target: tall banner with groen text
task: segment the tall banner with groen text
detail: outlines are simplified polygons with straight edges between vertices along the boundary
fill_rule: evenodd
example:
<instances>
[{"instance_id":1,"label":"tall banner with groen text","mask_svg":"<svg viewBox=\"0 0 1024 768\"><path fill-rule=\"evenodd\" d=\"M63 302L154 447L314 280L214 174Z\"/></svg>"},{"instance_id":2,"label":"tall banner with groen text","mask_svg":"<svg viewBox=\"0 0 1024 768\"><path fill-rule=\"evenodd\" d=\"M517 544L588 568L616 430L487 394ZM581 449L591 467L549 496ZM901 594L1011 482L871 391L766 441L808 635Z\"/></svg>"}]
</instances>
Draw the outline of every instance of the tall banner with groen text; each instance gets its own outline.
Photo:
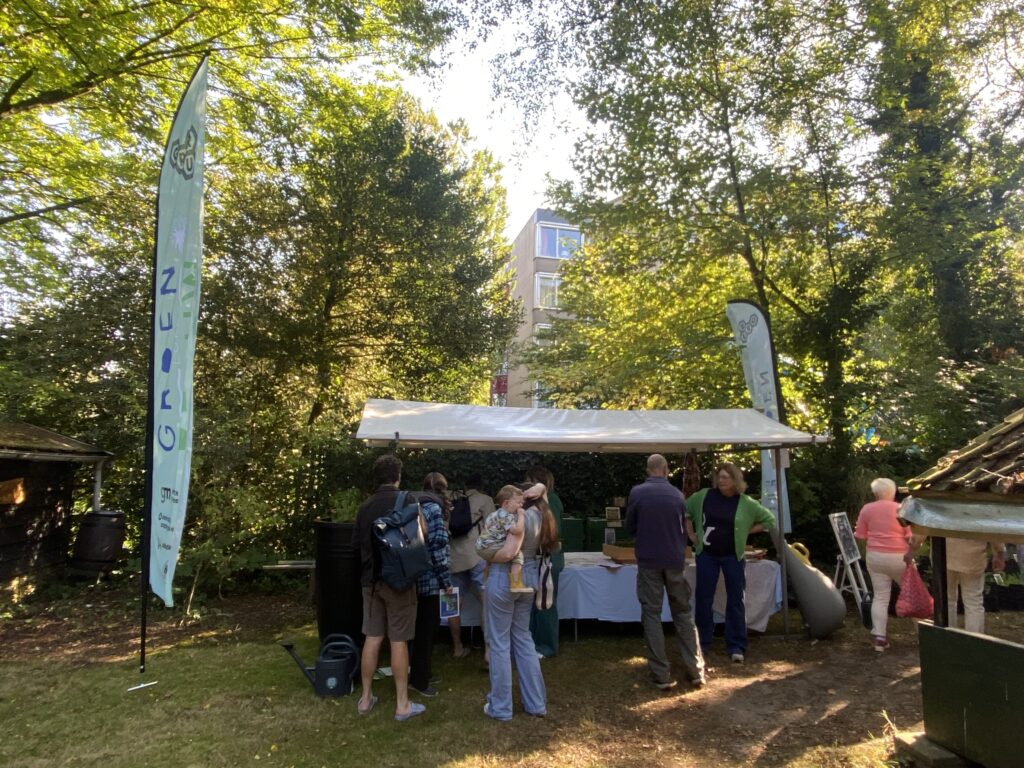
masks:
<instances>
[{"instance_id":1,"label":"tall banner with groen text","mask_svg":"<svg viewBox=\"0 0 1024 768\"><path fill-rule=\"evenodd\" d=\"M190 477L194 407L193 394L193 364L198 323L203 232L203 188L207 79L207 62L205 58L195 71L175 116L164 155L159 183L154 271L152 346L148 436L147 519L149 526L149 583L154 593L168 606L173 605L172 584L185 519Z\"/></svg>"},{"instance_id":2,"label":"tall banner with groen text","mask_svg":"<svg viewBox=\"0 0 1024 768\"><path fill-rule=\"evenodd\" d=\"M752 302L744 300L732 300L727 303L726 313L734 334L735 343L740 351L746 383L755 409L772 419L783 423L781 394L779 390L774 348L768 323L760 306ZM775 463L772 450L761 450L762 484L760 502L774 513L784 533L791 533L791 527L785 469L781 470L782 486L779 492Z\"/></svg>"}]
</instances>

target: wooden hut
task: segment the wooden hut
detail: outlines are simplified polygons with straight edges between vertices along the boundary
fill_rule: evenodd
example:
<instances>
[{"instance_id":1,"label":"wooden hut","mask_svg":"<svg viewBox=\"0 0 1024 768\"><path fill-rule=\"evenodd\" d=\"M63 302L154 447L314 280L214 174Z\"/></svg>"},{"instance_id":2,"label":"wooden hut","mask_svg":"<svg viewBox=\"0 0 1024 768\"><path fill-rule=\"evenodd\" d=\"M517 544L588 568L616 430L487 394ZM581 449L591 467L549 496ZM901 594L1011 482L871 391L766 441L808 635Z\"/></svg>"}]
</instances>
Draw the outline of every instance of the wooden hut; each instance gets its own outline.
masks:
<instances>
[{"instance_id":1,"label":"wooden hut","mask_svg":"<svg viewBox=\"0 0 1024 768\"><path fill-rule=\"evenodd\" d=\"M67 561L75 473L84 463L95 466L93 506L97 509L102 465L112 454L88 444L48 430L19 422L0 422L0 589L16 597L30 584L61 571Z\"/></svg>"},{"instance_id":2,"label":"wooden hut","mask_svg":"<svg viewBox=\"0 0 1024 768\"><path fill-rule=\"evenodd\" d=\"M963 757L990 768L1019 768L1024 762L1020 739L1024 726L1024 645L948 627L948 611L945 590L945 538L952 537L1018 544L1018 558L1024 547L1024 408L961 448L946 455L932 468L907 483L912 494L902 503L900 515L914 525L915 531L931 535L935 601L935 621L919 623L924 725L927 739Z\"/></svg>"}]
</instances>

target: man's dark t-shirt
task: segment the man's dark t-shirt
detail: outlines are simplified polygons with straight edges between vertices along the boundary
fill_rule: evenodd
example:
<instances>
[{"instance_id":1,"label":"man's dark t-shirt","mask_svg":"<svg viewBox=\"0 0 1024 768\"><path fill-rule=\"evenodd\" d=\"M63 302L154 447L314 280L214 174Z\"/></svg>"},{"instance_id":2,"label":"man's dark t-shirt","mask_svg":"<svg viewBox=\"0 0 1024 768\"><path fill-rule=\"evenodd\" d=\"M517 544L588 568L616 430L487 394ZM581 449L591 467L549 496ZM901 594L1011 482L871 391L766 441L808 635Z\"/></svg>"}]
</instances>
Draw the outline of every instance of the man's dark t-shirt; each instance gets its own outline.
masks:
<instances>
[{"instance_id":1,"label":"man's dark t-shirt","mask_svg":"<svg viewBox=\"0 0 1024 768\"><path fill-rule=\"evenodd\" d=\"M702 509L704 520L704 534L705 542L704 551L716 557L736 556L735 535L735 521L740 495L724 496L715 487L708 491L703 502Z\"/></svg>"}]
</instances>

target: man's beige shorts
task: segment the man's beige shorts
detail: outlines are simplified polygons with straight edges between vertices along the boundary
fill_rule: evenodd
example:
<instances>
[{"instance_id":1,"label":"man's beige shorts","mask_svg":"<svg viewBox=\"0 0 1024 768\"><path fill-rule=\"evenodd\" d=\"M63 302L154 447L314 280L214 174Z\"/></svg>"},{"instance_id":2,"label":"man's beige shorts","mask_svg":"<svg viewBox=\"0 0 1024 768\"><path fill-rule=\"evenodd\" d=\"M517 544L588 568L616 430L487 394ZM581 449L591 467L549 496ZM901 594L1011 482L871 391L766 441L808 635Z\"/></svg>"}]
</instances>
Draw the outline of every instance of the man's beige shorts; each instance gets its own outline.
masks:
<instances>
[{"instance_id":1,"label":"man's beige shorts","mask_svg":"<svg viewBox=\"0 0 1024 768\"><path fill-rule=\"evenodd\" d=\"M381 581L369 587L362 587L363 601L363 616L362 631L364 635L372 637L381 637L386 635L391 641L411 641L415 633L415 625L417 610L417 594L415 586L401 592L395 591Z\"/></svg>"}]
</instances>

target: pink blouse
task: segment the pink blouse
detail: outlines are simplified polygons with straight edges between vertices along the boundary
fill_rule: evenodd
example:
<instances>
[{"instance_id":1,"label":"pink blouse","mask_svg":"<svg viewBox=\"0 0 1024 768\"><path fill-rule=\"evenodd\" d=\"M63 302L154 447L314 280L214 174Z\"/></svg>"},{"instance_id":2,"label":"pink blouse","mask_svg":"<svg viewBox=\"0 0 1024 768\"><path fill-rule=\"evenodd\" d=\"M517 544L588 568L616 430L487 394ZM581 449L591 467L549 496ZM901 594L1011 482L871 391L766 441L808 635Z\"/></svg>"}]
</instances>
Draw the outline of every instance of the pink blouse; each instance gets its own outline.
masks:
<instances>
[{"instance_id":1,"label":"pink blouse","mask_svg":"<svg viewBox=\"0 0 1024 768\"><path fill-rule=\"evenodd\" d=\"M902 526L897 519L898 503L890 500L877 500L864 505L859 514L854 535L857 539L866 540L866 549L870 551L902 554L907 552L912 532L910 526Z\"/></svg>"}]
</instances>

